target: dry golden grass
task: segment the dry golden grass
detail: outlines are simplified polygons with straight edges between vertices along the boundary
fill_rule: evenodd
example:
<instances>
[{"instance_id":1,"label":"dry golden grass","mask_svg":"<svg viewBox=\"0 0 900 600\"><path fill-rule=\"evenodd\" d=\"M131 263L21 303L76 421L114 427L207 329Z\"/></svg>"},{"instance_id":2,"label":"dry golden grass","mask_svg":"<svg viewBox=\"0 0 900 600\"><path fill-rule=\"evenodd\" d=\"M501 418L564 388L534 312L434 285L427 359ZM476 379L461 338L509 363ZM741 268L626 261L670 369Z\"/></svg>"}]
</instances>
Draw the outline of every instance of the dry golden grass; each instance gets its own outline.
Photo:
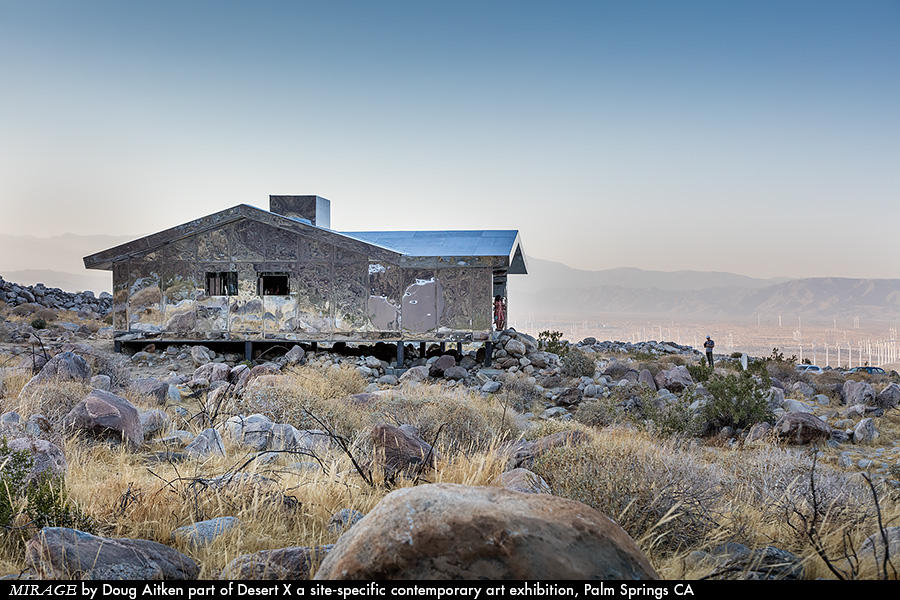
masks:
<instances>
[{"instance_id":1,"label":"dry golden grass","mask_svg":"<svg viewBox=\"0 0 900 600\"><path fill-rule=\"evenodd\" d=\"M353 451L367 466L367 431L378 422L415 424L427 441L435 440L439 458L433 471L423 474L423 481L492 486L506 466L497 447L518 435L530 439L575 428L589 436L587 444L554 450L537 460L532 469L547 480L555 494L585 502L617 520L648 555L660 574L667 579L708 575L708 569L688 568L686 558L694 550L708 551L725 542L739 542L756 549L770 544L804 558L806 578L832 577L800 526L796 513L809 515L809 456L805 451L772 445L720 448L690 442L660 439L626 426L599 430L571 422L544 421L522 433L516 425L516 414L500 394L485 397L461 388L427 384L400 386L356 404L346 397L363 389L365 382L354 369L299 368L262 382L240 407L242 413L261 412L300 428L319 428L309 413L315 414L352 442ZM202 578L216 578L227 563L241 554L288 546L314 546L335 542L340 533L328 530L329 517L343 507L367 513L390 491L379 472L373 473L374 487L357 474L348 457L336 451L320 457L325 469L300 469L291 464L312 459L284 453L271 463L250 460L242 472L268 479L210 489L197 480L232 473L254 454L225 440L226 456L174 463L149 461L150 447L139 454L80 438L60 439L69 464L66 482L70 497L91 520L96 534L147 539L173 545L199 562ZM862 479L819 464L815 480L822 509L819 525L827 555L839 557L845 536L857 546L877 528L871 497ZM84 396L84 386L57 383L39 387L20 407L23 415L38 412L57 414ZM218 516L237 516L241 525L199 549L172 541L172 532L178 527ZM23 569L21 546L8 544L0 548L0 574ZM899 498L881 493L883 516L887 527L900 524ZM900 410L881 419L880 428L888 437L900 434ZM158 407L152 398L129 394L128 399L140 407ZM867 564L861 576L874 577L874 563ZM177 426L198 432L201 423ZM394 487L415 485L413 481L400 480ZM191 400L187 404L195 411L202 402Z\"/></svg>"},{"instance_id":2,"label":"dry golden grass","mask_svg":"<svg viewBox=\"0 0 900 600\"><path fill-rule=\"evenodd\" d=\"M811 515L810 473L811 457L800 450L770 446L736 449L705 447L690 443L656 439L634 429L608 428L599 432L576 424L557 424L537 432L528 432L529 436L575 427L587 433L592 441L579 447L557 449L540 458L532 469L548 481L554 494L582 501L612 517L638 542L664 578L692 578L709 574L709 569L686 569L686 556L695 550L708 551L727 541L742 543L754 549L769 545L793 552L804 560L805 578L834 577L817 554L797 514ZM873 498L861 477L840 472L822 464L817 465L815 481L820 512L818 526L827 556L836 559L844 554L844 535L857 549L865 538L878 530ZM879 498L886 526L900 525L900 501L883 487ZM876 576L876 566L872 560L863 563L859 576L867 579ZM847 570L846 562L836 561L843 570Z\"/></svg>"}]
</instances>

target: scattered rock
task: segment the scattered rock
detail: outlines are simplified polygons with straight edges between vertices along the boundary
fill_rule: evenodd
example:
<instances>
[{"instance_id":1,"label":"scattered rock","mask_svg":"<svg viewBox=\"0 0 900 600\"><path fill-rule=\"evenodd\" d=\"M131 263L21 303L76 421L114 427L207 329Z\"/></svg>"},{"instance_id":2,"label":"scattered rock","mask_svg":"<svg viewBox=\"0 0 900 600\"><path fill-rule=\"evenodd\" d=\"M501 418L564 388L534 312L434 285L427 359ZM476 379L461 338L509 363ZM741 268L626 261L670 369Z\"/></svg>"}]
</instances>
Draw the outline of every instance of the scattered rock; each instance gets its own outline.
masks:
<instances>
[{"instance_id":1,"label":"scattered rock","mask_svg":"<svg viewBox=\"0 0 900 600\"><path fill-rule=\"evenodd\" d=\"M516 492L538 494L536 493L551 494L550 487L544 479L535 473L527 469L521 468L517 468L505 472L500 475L499 482L502 487L508 490Z\"/></svg>"},{"instance_id":2,"label":"scattered rock","mask_svg":"<svg viewBox=\"0 0 900 600\"><path fill-rule=\"evenodd\" d=\"M94 389L63 418L63 428L84 431L96 436L111 438L125 442L134 449L143 443L143 430L137 409L125 399L109 392Z\"/></svg>"},{"instance_id":3,"label":"scattered rock","mask_svg":"<svg viewBox=\"0 0 900 600\"><path fill-rule=\"evenodd\" d=\"M369 434L373 444L373 451L376 462L380 463L389 477L401 472L411 477L422 468L430 468L435 462L437 452L431 446L408 428L397 427L387 424L375 425Z\"/></svg>"},{"instance_id":4,"label":"scattered rock","mask_svg":"<svg viewBox=\"0 0 900 600\"><path fill-rule=\"evenodd\" d=\"M817 417L811 414L802 412L787 412L779 419L775 426L776 435L794 444L807 444L827 441L831 436L831 429L827 424Z\"/></svg>"},{"instance_id":5,"label":"scattered rock","mask_svg":"<svg viewBox=\"0 0 900 600\"><path fill-rule=\"evenodd\" d=\"M314 566L323 560L334 545L327 545L313 548L300 546L261 551L251 554L245 554L234 559L224 568L221 574L221 579L236 580L304 580L308 579Z\"/></svg>"},{"instance_id":6,"label":"scattered rock","mask_svg":"<svg viewBox=\"0 0 900 600\"><path fill-rule=\"evenodd\" d=\"M854 429L853 436L853 441L858 444L862 444L869 443L875 440L879 435L876 429L872 418L865 418L858 423Z\"/></svg>"},{"instance_id":7,"label":"scattered rock","mask_svg":"<svg viewBox=\"0 0 900 600\"><path fill-rule=\"evenodd\" d=\"M341 532L351 527L363 518L365 514L359 511L347 508L344 508L334 513L330 518L328 524L329 531L336 532Z\"/></svg>"},{"instance_id":8,"label":"scattered rock","mask_svg":"<svg viewBox=\"0 0 900 600\"><path fill-rule=\"evenodd\" d=\"M674 392L680 392L694 383L689 371L685 366L677 366L667 370L662 370L655 376L655 382L658 388L664 388Z\"/></svg>"},{"instance_id":9,"label":"scattered rock","mask_svg":"<svg viewBox=\"0 0 900 600\"><path fill-rule=\"evenodd\" d=\"M891 383L884 388L876 397L876 405L884 410L900 407L900 386L896 383Z\"/></svg>"},{"instance_id":10,"label":"scattered rock","mask_svg":"<svg viewBox=\"0 0 900 600\"><path fill-rule=\"evenodd\" d=\"M193 560L170 547L149 540L120 538L105 538L68 528L47 527L42 529L26 544L25 557L26 563L44 579L138 580L180 580L196 578L200 570Z\"/></svg>"},{"instance_id":11,"label":"scattered rock","mask_svg":"<svg viewBox=\"0 0 900 600\"><path fill-rule=\"evenodd\" d=\"M189 457L200 458L206 457L213 454L225 455L222 439L218 431L212 428L208 428L200 433L193 441L184 448L184 454Z\"/></svg>"},{"instance_id":12,"label":"scattered rock","mask_svg":"<svg viewBox=\"0 0 900 600\"><path fill-rule=\"evenodd\" d=\"M230 530L239 525L239 520L231 516L225 516L198 522L175 529L172 534L172 539L177 543L192 546L201 546L206 545L212 542L218 537Z\"/></svg>"},{"instance_id":13,"label":"scattered rock","mask_svg":"<svg viewBox=\"0 0 900 600\"><path fill-rule=\"evenodd\" d=\"M842 397L845 404L850 405L862 404L865 405L874 405L876 397L874 390L871 385L865 382L851 380L847 380L843 385L842 392Z\"/></svg>"}]
</instances>

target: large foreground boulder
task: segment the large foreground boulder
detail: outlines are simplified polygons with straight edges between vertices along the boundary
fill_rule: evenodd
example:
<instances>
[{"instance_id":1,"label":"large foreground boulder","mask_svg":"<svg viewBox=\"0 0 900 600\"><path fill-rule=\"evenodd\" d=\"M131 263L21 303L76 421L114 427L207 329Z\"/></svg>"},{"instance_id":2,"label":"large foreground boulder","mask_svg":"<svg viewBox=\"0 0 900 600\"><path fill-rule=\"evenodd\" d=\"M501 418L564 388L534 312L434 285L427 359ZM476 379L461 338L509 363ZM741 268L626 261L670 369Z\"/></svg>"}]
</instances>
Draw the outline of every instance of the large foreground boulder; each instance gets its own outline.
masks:
<instances>
[{"instance_id":1,"label":"large foreground boulder","mask_svg":"<svg viewBox=\"0 0 900 600\"><path fill-rule=\"evenodd\" d=\"M26 545L26 562L37 574L46 579L138 580L183 579L195 579L200 569L193 560L170 547L149 540L120 538L104 538L73 529L49 527L41 529Z\"/></svg>"},{"instance_id":2,"label":"large foreground boulder","mask_svg":"<svg viewBox=\"0 0 900 600\"><path fill-rule=\"evenodd\" d=\"M810 413L800 412L790 412L785 414L776 422L775 431L780 438L794 444L801 445L828 441L831 437L831 428L823 421Z\"/></svg>"},{"instance_id":3,"label":"large foreground boulder","mask_svg":"<svg viewBox=\"0 0 900 600\"><path fill-rule=\"evenodd\" d=\"M397 490L388 495L364 518L340 538L315 575L316 579L619 579L653 579L659 578L648 560L625 531L604 515L583 503L545 494L525 494L494 487L473 487L455 484L431 484Z\"/></svg>"},{"instance_id":4,"label":"large foreground boulder","mask_svg":"<svg viewBox=\"0 0 900 600\"><path fill-rule=\"evenodd\" d=\"M73 408L63 419L63 425L66 429L83 431L96 436L112 438L118 441L122 441L133 448L141 445L144 438L143 430L138 411L133 405L123 398L109 392L95 389Z\"/></svg>"},{"instance_id":5,"label":"large foreground boulder","mask_svg":"<svg viewBox=\"0 0 900 600\"><path fill-rule=\"evenodd\" d=\"M290 547L263 551L239 556L226 565L221 574L221 579L262 580L304 580L309 578L312 567L323 559L333 547L333 544L319 547Z\"/></svg>"}]
</instances>

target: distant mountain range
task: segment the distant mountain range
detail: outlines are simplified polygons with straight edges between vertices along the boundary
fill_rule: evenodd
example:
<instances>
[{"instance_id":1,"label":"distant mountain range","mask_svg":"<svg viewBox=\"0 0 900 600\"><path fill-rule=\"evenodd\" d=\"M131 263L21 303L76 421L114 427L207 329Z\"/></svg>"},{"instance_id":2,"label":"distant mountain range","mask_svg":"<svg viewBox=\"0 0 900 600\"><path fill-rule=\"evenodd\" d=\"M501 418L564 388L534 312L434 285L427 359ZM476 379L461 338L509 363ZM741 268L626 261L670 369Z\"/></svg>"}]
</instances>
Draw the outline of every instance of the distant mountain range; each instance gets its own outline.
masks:
<instances>
[{"instance_id":1,"label":"distant mountain range","mask_svg":"<svg viewBox=\"0 0 900 600\"><path fill-rule=\"evenodd\" d=\"M558 262L528 258L528 276L509 276L510 314L538 319L567 318L580 319L616 315L705 319L751 319L758 313L825 322L862 316L866 321L900 322L900 279L855 279L851 278L763 279L725 272L678 271L669 272L624 268L593 271L574 269ZM96 292L111 291L111 273L103 271L88 271L83 268L82 257L131 240L138 236L80 235L69 234L46 238L0 234L0 277L23 284L42 283L72 291L90 289Z\"/></svg>"},{"instance_id":2,"label":"distant mountain range","mask_svg":"<svg viewBox=\"0 0 900 600\"><path fill-rule=\"evenodd\" d=\"M801 279L759 279L730 273L689 271L665 272L623 268L595 271L576 270L560 263L531 258L528 263L529 275L524 277L510 276L510 313L537 318L592 318L613 314L639 316L703 319L750 319L758 313L768 316L782 314L787 318L826 322L860 316L867 320L894 322L900 320L900 279L809 278Z\"/></svg>"}]
</instances>

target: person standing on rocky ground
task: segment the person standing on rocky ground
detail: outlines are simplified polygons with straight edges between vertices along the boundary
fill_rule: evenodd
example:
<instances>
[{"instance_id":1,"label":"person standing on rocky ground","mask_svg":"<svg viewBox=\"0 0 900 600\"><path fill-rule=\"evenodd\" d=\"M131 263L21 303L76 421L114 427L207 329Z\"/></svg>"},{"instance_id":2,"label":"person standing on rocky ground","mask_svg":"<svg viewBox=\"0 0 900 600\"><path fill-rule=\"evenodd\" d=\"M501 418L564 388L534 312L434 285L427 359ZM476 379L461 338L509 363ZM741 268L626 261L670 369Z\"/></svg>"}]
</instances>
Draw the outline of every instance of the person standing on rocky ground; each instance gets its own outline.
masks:
<instances>
[{"instance_id":1,"label":"person standing on rocky ground","mask_svg":"<svg viewBox=\"0 0 900 600\"><path fill-rule=\"evenodd\" d=\"M703 345L705 349L707 359L710 367L713 367L713 350L715 343L708 334L706 340Z\"/></svg>"},{"instance_id":2,"label":"person standing on rocky ground","mask_svg":"<svg viewBox=\"0 0 900 600\"><path fill-rule=\"evenodd\" d=\"M496 295L494 302L494 323L497 331L501 331L505 329L506 321L505 312L505 308L502 296Z\"/></svg>"}]
</instances>

